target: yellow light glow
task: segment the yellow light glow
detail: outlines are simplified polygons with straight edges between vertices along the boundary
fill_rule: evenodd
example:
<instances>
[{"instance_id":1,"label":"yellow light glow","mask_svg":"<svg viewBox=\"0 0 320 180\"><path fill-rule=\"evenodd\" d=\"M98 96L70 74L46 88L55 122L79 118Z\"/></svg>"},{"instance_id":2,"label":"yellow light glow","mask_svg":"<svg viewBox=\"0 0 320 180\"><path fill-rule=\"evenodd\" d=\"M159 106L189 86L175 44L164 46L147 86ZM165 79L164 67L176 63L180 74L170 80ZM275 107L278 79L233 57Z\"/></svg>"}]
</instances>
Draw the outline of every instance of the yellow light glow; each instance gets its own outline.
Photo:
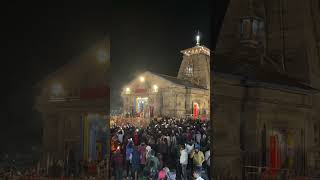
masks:
<instances>
[{"instance_id":1,"label":"yellow light glow","mask_svg":"<svg viewBox=\"0 0 320 180\"><path fill-rule=\"evenodd\" d=\"M145 79L142 75L140 78L140 82L144 82L145 80Z\"/></svg>"},{"instance_id":2,"label":"yellow light glow","mask_svg":"<svg viewBox=\"0 0 320 180\"><path fill-rule=\"evenodd\" d=\"M129 94L131 90L130 89L128 86L125 90L126 94Z\"/></svg>"},{"instance_id":3,"label":"yellow light glow","mask_svg":"<svg viewBox=\"0 0 320 180\"><path fill-rule=\"evenodd\" d=\"M154 92L158 92L158 86L157 85L153 85L153 88Z\"/></svg>"}]
</instances>

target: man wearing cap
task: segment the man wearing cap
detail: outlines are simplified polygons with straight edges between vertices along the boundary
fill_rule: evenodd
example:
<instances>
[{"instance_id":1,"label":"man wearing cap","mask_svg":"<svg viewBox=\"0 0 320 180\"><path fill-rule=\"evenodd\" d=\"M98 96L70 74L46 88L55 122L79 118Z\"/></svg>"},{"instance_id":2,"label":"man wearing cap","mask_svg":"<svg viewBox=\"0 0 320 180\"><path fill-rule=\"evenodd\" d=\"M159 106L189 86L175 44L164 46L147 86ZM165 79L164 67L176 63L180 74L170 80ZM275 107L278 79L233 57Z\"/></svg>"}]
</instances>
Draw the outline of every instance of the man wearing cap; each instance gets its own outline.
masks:
<instances>
[{"instance_id":1,"label":"man wearing cap","mask_svg":"<svg viewBox=\"0 0 320 180\"><path fill-rule=\"evenodd\" d=\"M202 151L200 151L200 145L198 144L195 145L195 150L193 151L192 152L190 156L191 156L192 159L193 157L193 163L195 170L197 170L201 171L202 169L202 165L205 160L205 159L204 155Z\"/></svg>"}]
</instances>

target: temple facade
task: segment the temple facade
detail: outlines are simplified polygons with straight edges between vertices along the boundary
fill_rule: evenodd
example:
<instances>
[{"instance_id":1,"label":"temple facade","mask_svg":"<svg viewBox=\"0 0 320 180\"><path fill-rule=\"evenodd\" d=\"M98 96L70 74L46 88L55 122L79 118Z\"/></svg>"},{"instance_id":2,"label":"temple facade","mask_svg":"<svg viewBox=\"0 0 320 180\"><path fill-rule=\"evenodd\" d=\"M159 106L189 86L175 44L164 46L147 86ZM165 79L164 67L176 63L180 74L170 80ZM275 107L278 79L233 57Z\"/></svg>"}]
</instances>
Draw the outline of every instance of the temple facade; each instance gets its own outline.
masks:
<instances>
[{"instance_id":1,"label":"temple facade","mask_svg":"<svg viewBox=\"0 0 320 180\"><path fill-rule=\"evenodd\" d=\"M109 57L107 56L109 43L106 48L105 42L100 42L63 66L56 71L50 74L48 77L37 84L37 88L39 91L36 102L36 108L41 114L43 126L42 147L42 166L47 166L47 163L59 160L67 160L71 161L104 159L108 151L108 122L106 118L109 111L109 92L108 77Z\"/></svg>"},{"instance_id":2,"label":"temple facade","mask_svg":"<svg viewBox=\"0 0 320 180\"><path fill-rule=\"evenodd\" d=\"M211 113L215 140L212 147L214 155L213 160L216 176L226 180L232 177L243 178L251 176L260 177L264 174L285 174L290 177L297 176L319 176L320 169L319 112L319 84L320 80L319 69L319 36L320 32L319 25L319 1L291 1L235 0L231 0L228 7L218 39L217 45L213 55L211 68L211 88L212 108ZM272 173L270 169L275 169Z\"/></svg>"},{"instance_id":3,"label":"temple facade","mask_svg":"<svg viewBox=\"0 0 320 180\"><path fill-rule=\"evenodd\" d=\"M180 117L184 117L189 116L195 118L208 118L210 114L210 50L204 46L197 44L196 46L182 51L183 57L179 71L176 77L155 73L148 71L141 74L130 82L125 86L122 93L123 103L123 109L125 114L130 115L148 118L163 116Z\"/></svg>"}]
</instances>

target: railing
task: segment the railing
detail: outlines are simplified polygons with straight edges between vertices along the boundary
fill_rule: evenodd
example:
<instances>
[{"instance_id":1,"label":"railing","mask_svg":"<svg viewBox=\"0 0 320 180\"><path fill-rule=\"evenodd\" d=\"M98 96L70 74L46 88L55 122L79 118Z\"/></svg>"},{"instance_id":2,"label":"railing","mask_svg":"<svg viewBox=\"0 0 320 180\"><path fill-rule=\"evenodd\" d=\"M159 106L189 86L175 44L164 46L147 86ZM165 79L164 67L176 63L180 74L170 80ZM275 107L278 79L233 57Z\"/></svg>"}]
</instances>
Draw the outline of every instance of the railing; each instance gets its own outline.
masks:
<instances>
[{"instance_id":1,"label":"railing","mask_svg":"<svg viewBox=\"0 0 320 180\"><path fill-rule=\"evenodd\" d=\"M80 100L80 96L70 96L66 97L49 97L49 102L60 102L71 101L75 101Z\"/></svg>"},{"instance_id":2,"label":"railing","mask_svg":"<svg viewBox=\"0 0 320 180\"><path fill-rule=\"evenodd\" d=\"M244 168L245 172L244 177L245 175L245 180L289 180L291 179L290 172L288 169L278 169L266 167L249 166L245 166Z\"/></svg>"},{"instance_id":3,"label":"railing","mask_svg":"<svg viewBox=\"0 0 320 180\"><path fill-rule=\"evenodd\" d=\"M291 170L287 169L278 169L267 167L248 166L244 166L244 179L247 180L320 180L320 177L300 176L296 176Z\"/></svg>"}]
</instances>

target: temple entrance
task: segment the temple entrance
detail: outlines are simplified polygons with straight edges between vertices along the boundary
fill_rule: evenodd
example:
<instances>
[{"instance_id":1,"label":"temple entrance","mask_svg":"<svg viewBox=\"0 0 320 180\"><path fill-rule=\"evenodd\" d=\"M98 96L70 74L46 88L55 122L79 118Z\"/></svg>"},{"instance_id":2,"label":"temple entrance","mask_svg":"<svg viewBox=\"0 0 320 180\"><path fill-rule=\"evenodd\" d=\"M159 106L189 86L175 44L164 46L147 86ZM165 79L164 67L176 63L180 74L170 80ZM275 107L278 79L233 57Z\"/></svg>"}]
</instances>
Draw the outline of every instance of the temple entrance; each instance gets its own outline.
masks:
<instances>
[{"instance_id":1,"label":"temple entrance","mask_svg":"<svg viewBox=\"0 0 320 180\"><path fill-rule=\"evenodd\" d=\"M100 160L104 158L106 153L107 137L108 135L106 131L106 123L104 120L104 116L99 114L91 114L84 116L83 123L83 142L82 146L83 152L83 159L86 160Z\"/></svg>"},{"instance_id":2,"label":"temple entrance","mask_svg":"<svg viewBox=\"0 0 320 180\"><path fill-rule=\"evenodd\" d=\"M284 129L278 129L272 133L269 137L269 166L273 168L283 168L294 169L298 172L301 172L303 168L301 165L303 164L304 160L300 157L303 150L299 149L299 144L302 144L302 139L301 141L302 136L297 129L288 129L282 128Z\"/></svg>"},{"instance_id":3,"label":"temple entrance","mask_svg":"<svg viewBox=\"0 0 320 180\"><path fill-rule=\"evenodd\" d=\"M148 97L137 97L136 100L136 112L137 112L139 117L144 117L146 113L148 102Z\"/></svg>"},{"instance_id":4,"label":"temple entrance","mask_svg":"<svg viewBox=\"0 0 320 180\"><path fill-rule=\"evenodd\" d=\"M197 119L199 116L199 104L196 102L194 102L193 105L193 115L194 119Z\"/></svg>"}]
</instances>

